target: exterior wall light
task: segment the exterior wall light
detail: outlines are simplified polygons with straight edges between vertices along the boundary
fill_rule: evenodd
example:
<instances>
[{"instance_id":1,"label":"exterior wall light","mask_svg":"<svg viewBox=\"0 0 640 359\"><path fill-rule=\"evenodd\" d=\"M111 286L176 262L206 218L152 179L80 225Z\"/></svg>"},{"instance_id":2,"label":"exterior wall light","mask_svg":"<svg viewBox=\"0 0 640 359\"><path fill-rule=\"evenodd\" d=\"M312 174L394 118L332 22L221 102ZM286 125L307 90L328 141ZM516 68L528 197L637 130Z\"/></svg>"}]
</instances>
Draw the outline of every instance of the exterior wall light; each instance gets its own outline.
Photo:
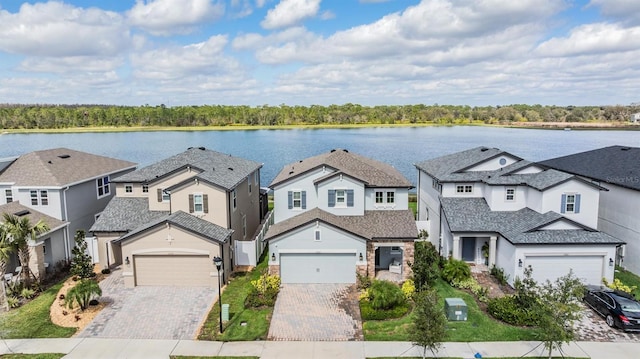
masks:
<instances>
[{"instance_id":1,"label":"exterior wall light","mask_svg":"<svg viewBox=\"0 0 640 359\"><path fill-rule=\"evenodd\" d=\"M609 266L612 267L614 266L614 261L611 257L609 260Z\"/></svg>"},{"instance_id":2,"label":"exterior wall light","mask_svg":"<svg viewBox=\"0 0 640 359\"><path fill-rule=\"evenodd\" d=\"M271 258L272 262L275 262L276 261L276 257L275 253L272 253Z\"/></svg>"},{"instance_id":3,"label":"exterior wall light","mask_svg":"<svg viewBox=\"0 0 640 359\"><path fill-rule=\"evenodd\" d=\"M130 260L128 256L125 258L125 263L126 265L130 265Z\"/></svg>"},{"instance_id":4,"label":"exterior wall light","mask_svg":"<svg viewBox=\"0 0 640 359\"><path fill-rule=\"evenodd\" d=\"M522 268L523 264L523 263L522 259L519 259L518 262L518 267L521 268Z\"/></svg>"},{"instance_id":5,"label":"exterior wall light","mask_svg":"<svg viewBox=\"0 0 640 359\"><path fill-rule=\"evenodd\" d=\"M363 255L361 252L359 255L359 261L363 261Z\"/></svg>"}]
</instances>

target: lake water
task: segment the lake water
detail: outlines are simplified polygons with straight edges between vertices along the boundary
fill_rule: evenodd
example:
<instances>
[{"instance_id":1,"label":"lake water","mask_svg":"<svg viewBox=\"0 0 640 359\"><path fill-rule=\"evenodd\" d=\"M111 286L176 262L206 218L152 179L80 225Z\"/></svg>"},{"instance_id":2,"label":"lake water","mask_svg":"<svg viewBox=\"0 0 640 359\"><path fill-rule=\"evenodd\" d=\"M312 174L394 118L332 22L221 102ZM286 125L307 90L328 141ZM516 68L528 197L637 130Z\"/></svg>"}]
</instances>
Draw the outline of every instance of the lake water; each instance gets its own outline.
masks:
<instances>
[{"instance_id":1,"label":"lake water","mask_svg":"<svg viewBox=\"0 0 640 359\"><path fill-rule=\"evenodd\" d=\"M59 134L0 134L0 158L15 156L35 150L63 147L131 161L145 166L193 147L203 146L207 148L264 163L262 171L262 185L267 186L284 165L337 148L343 148L393 165L415 184L417 176L413 163L478 146L496 147L510 152L527 160L536 161L612 145L622 145L640 147L640 131L545 130L455 126L451 127L424 127L336 129L256 130L222 131L192 131L85 133Z\"/></svg>"}]
</instances>

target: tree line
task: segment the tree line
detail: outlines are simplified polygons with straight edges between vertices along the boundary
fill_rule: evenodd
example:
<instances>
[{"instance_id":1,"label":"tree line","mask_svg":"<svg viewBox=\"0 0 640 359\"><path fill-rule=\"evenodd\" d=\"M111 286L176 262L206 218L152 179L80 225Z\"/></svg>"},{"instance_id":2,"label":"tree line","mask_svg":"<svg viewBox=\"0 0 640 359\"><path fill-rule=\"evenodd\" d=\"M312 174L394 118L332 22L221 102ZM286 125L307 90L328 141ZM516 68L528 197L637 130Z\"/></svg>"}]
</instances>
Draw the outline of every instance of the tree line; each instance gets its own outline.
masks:
<instances>
[{"instance_id":1,"label":"tree line","mask_svg":"<svg viewBox=\"0 0 640 359\"><path fill-rule=\"evenodd\" d=\"M590 106L550 106L521 104L502 106L425 105L395 105L365 106L348 103L341 105L290 106L283 104L276 106L247 106L209 105L168 107L162 104L154 106L76 105L40 105L0 104L0 127L4 129L59 129L81 127L137 127L154 126L185 127L246 125L251 126L376 124L418 124L429 123L446 125L463 124L507 124L517 122L628 122L632 114L640 112L640 105Z\"/></svg>"}]
</instances>

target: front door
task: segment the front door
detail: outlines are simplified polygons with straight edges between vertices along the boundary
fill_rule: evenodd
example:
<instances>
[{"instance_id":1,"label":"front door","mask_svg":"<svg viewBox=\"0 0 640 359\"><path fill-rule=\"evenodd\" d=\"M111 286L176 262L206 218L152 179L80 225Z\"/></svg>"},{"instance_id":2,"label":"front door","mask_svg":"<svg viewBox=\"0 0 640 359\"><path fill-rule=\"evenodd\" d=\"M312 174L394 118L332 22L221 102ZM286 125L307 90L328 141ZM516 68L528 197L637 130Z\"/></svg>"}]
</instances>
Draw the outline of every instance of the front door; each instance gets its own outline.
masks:
<instances>
[{"instance_id":1,"label":"front door","mask_svg":"<svg viewBox=\"0 0 640 359\"><path fill-rule=\"evenodd\" d=\"M475 256L476 238L474 237L462 237L462 260L468 262L474 262L475 260Z\"/></svg>"}]
</instances>

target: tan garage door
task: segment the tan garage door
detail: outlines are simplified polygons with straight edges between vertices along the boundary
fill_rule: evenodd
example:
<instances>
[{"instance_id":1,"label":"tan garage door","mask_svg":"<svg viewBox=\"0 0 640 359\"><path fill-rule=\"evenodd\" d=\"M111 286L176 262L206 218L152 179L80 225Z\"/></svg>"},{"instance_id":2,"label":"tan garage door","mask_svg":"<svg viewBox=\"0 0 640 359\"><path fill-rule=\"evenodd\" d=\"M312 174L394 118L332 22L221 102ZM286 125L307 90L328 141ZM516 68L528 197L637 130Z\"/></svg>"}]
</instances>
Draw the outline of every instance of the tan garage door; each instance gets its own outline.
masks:
<instances>
[{"instance_id":1,"label":"tan garage door","mask_svg":"<svg viewBox=\"0 0 640 359\"><path fill-rule=\"evenodd\" d=\"M141 286L198 286L217 287L217 277L209 275L211 272L215 272L215 268L207 255L134 255L134 266L136 281L136 285Z\"/></svg>"}]
</instances>

